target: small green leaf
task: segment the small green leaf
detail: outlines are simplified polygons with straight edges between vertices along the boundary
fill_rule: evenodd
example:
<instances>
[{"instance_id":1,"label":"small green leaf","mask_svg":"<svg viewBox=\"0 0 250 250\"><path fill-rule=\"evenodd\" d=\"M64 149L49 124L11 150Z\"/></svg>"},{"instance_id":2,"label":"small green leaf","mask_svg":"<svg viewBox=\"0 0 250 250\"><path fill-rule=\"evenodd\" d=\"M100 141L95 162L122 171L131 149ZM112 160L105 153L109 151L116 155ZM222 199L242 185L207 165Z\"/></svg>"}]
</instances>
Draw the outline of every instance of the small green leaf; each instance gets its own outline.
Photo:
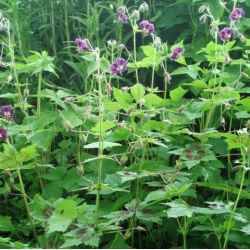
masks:
<instances>
[{"instance_id":1,"label":"small green leaf","mask_svg":"<svg viewBox=\"0 0 250 250\"><path fill-rule=\"evenodd\" d=\"M59 232L65 232L73 220L76 218L77 214L77 205L75 201L73 200L69 200L60 198L56 203L55 210L50 218L49 217L48 224L49 222L48 229L48 233Z\"/></svg>"},{"instance_id":2,"label":"small green leaf","mask_svg":"<svg viewBox=\"0 0 250 250\"><path fill-rule=\"evenodd\" d=\"M140 99L144 97L145 93L145 89L143 85L138 83L139 84L135 84L132 88L131 86L130 91L135 101L139 101Z\"/></svg>"},{"instance_id":3,"label":"small green leaf","mask_svg":"<svg viewBox=\"0 0 250 250\"><path fill-rule=\"evenodd\" d=\"M184 90L181 86L171 91L170 94L171 100L175 102L179 102L185 94L185 93L188 91Z\"/></svg>"}]
</instances>

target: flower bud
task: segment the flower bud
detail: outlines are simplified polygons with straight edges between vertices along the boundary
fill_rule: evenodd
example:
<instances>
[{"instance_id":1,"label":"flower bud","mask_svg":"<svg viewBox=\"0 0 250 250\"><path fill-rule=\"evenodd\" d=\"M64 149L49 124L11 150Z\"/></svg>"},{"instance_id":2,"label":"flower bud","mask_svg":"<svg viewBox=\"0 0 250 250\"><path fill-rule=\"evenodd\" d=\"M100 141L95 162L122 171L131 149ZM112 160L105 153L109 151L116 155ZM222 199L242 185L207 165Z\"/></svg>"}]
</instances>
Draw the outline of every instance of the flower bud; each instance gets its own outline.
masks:
<instances>
[{"instance_id":1,"label":"flower bud","mask_svg":"<svg viewBox=\"0 0 250 250\"><path fill-rule=\"evenodd\" d=\"M77 167L77 173L81 176L85 175L84 174L84 169L82 165L83 164L77 165L76 169Z\"/></svg>"},{"instance_id":2,"label":"flower bud","mask_svg":"<svg viewBox=\"0 0 250 250\"><path fill-rule=\"evenodd\" d=\"M130 17L132 21L138 21L140 18L140 12L138 10L134 10L131 15Z\"/></svg>"},{"instance_id":3,"label":"flower bud","mask_svg":"<svg viewBox=\"0 0 250 250\"><path fill-rule=\"evenodd\" d=\"M72 131L73 129L73 127L70 121L66 120L65 121L65 126L68 130Z\"/></svg>"},{"instance_id":4,"label":"flower bud","mask_svg":"<svg viewBox=\"0 0 250 250\"><path fill-rule=\"evenodd\" d=\"M144 2L140 5L139 10L139 11L143 13L143 12L147 12L149 8L148 4L145 2Z\"/></svg>"},{"instance_id":5,"label":"flower bud","mask_svg":"<svg viewBox=\"0 0 250 250\"><path fill-rule=\"evenodd\" d=\"M24 99L25 97L26 99L29 95L29 89L26 87L23 92Z\"/></svg>"}]
</instances>

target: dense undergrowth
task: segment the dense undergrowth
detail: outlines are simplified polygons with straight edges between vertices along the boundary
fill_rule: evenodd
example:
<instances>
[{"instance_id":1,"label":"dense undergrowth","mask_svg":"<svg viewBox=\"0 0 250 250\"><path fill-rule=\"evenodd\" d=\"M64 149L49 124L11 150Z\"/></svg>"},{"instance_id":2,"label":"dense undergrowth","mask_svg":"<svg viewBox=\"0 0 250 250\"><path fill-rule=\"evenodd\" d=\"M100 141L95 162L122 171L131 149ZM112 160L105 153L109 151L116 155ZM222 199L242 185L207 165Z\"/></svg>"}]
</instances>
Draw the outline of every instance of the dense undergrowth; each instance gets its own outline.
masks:
<instances>
[{"instance_id":1,"label":"dense undergrowth","mask_svg":"<svg viewBox=\"0 0 250 250\"><path fill-rule=\"evenodd\" d=\"M250 97L249 29L250 5L249 1L191 0L150 0L146 2L139 1L21 0L0 0L0 36L1 40L0 79L0 248L250 248L250 204L249 160Z\"/></svg>"}]
</instances>

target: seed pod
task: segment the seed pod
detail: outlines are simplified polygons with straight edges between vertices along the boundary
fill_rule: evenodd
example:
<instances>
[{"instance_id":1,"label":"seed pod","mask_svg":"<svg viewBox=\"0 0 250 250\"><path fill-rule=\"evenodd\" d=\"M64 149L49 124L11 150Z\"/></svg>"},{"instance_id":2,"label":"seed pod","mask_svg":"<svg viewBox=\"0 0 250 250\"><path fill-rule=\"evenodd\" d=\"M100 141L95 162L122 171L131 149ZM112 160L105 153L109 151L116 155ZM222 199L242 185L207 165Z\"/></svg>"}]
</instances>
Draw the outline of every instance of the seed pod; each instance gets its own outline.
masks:
<instances>
[{"instance_id":1,"label":"seed pod","mask_svg":"<svg viewBox=\"0 0 250 250\"><path fill-rule=\"evenodd\" d=\"M70 121L66 120L65 121L65 125L68 130L72 131L73 129L73 127Z\"/></svg>"},{"instance_id":2,"label":"seed pod","mask_svg":"<svg viewBox=\"0 0 250 250\"><path fill-rule=\"evenodd\" d=\"M84 174L84 168L82 164L78 164L80 165L77 165L76 169L77 167L77 173L81 176L85 175Z\"/></svg>"},{"instance_id":3,"label":"seed pod","mask_svg":"<svg viewBox=\"0 0 250 250\"><path fill-rule=\"evenodd\" d=\"M121 157L120 161L121 165L125 165L126 164L128 160L128 156L125 154Z\"/></svg>"},{"instance_id":4,"label":"seed pod","mask_svg":"<svg viewBox=\"0 0 250 250\"><path fill-rule=\"evenodd\" d=\"M23 92L24 98L27 98L29 95L29 89L27 88L25 88Z\"/></svg>"}]
</instances>

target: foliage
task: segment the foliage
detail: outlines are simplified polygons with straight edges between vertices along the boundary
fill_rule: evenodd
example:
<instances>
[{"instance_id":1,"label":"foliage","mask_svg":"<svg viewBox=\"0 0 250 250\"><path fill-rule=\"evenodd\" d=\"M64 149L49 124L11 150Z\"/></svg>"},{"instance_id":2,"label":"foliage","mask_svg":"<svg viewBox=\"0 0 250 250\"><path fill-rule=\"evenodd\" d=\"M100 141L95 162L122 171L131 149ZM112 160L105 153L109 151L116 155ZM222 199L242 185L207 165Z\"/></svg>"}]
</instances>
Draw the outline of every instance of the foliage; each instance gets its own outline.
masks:
<instances>
[{"instance_id":1,"label":"foliage","mask_svg":"<svg viewBox=\"0 0 250 250\"><path fill-rule=\"evenodd\" d=\"M250 223L249 194L250 106L249 87L249 21L250 5L248 1L231 0L226 3L219 0L151 0L146 4L139 0L123 1L96 0L92 1L16 0L0 0L0 37L1 45L0 68L0 198L1 202L0 221L0 248L195 248L249 248ZM222 30L226 26L229 30L226 37ZM232 20L232 9L237 14Z\"/></svg>"}]
</instances>

